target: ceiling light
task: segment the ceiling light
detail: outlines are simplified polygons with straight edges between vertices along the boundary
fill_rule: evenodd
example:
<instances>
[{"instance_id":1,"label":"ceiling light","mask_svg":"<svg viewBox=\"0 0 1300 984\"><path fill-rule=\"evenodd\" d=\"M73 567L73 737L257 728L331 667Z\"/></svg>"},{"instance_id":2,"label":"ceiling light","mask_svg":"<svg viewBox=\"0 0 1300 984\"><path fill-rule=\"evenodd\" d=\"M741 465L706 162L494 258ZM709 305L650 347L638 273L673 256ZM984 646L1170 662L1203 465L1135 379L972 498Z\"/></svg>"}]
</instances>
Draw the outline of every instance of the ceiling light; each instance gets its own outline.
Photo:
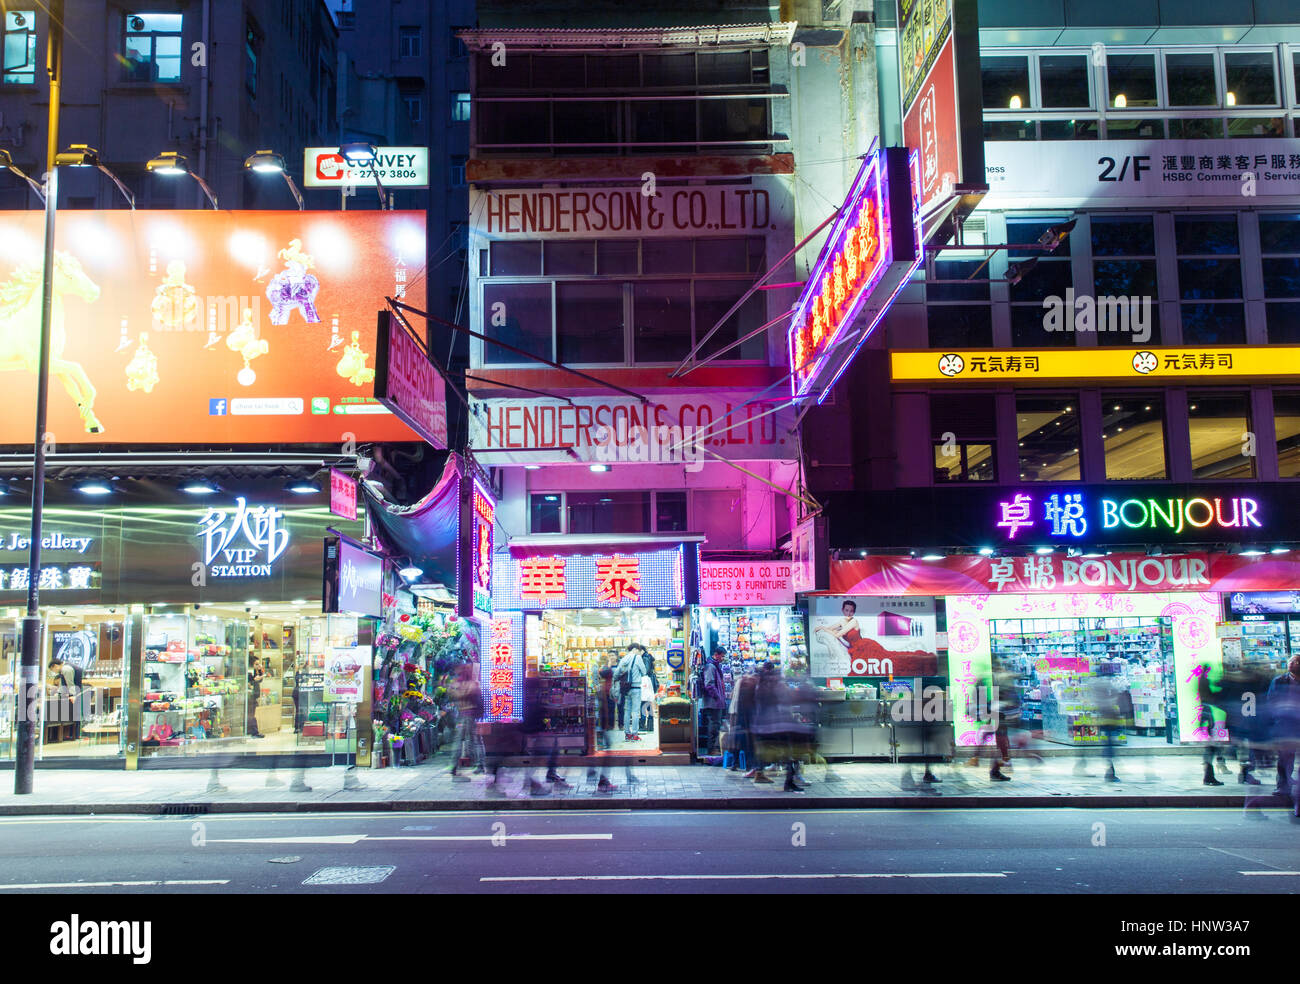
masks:
<instances>
[{"instance_id":1,"label":"ceiling light","mask_svg":"<svg viewBox=\"0 0 1300 984\"><path fill-rule=\"evenodd\" d=\"M541 466L536 464L529 464L524 466L526 470L539 470Z\"/></svg>"},{"instance_id":2,"label":"ceiling light","mask_svg":"<svg viewBox=\"0 0 1300 984\"><path fill-rule=\"evenodd\" d=\"M1043 546L1036 548L1035 552L1039 555L1048 555L1054 553L1054 548L1049 546Z\"/></svg>"},{"instance_id":3,"label":"ceiling light","mask_svg":"<svg viewBox=\"0 0 1300 984\"><path fill-rule=\"evenodd\" d=\"M1278 554L1284 554L1290 552L1290 547L1278 546L1271 549L1270 553L1277 555Z\"/></svg>"},{"instance_id":4,"label":"ceiling light","mask_svg":"<svg viewBox=\"0 0 1300 984\"><path fill-rule=\"evenodd\" d=\"M1127 107L1127 102L1126 95L1122 93L1115 95L1114 102L1114 107L1117 108L1122 109Z\"/></svg>"},{"instance_id":5,"label":"ceiling light","mask_svg":"<svg viewBox=\"0 0 1300 984\"><path fill-rule=\"evenodd\" d=\"M1120 411L1121 407L1120 405L1114 405L1113 407L1113 411Z\"/></svg>"},{"instance_id":6,"label":"ceiling light","mask_svg":"<svg viewBox=\"0 0 1300 984\"><path fill-rule=\"evenodd\" d=\"M1241 550L1241 556L1251 556L1251 557L1264 555L1265 551L1257 548L1250 548Z\"/></svg>"},{"instance_id":7,"label":"ceiling light","mask_svg":"<svg viewBox=\"0 0 1300 984\"><path fill-rule=\"evenodd\" d=\"M921 559L925 561L940 561L945 559L945 555L938 553L928 553L923 555Z\"/></svg>"},{"instance_id":8,"label":"ceiling light","mask_svg":"<svg viewBox=\"0 0 1300 984\"><path fill-rule=\"evenodd\" d=\"M591 464L589 467L591 472L596 473L604 473L609 471L609 466L604 464Z\"/></svg>"},{"instance_id":9,"label":"ceiling light","mask_svg":"<svg viewBox=\"0 0 1300 984\"><path fill-rule=\"evenodd\" d=\"M101 496L111 494L112 490L111 486L103 482L94 481L81 485L77 490L86 495Z\"/></svg>"},{"instance_id":10,"label":"ceiling light","mask_svg":"<svg viewBox=\"0 0 1300 984\"><path fill-rule=\"evenodd\" d=\"M424 572L421 568L413 566L401 568L398 573L406 580L410 581L422 576Z\"/></svg>"},{"instance_id":11,"label":"ceiling light","mask_svg":"<svg viewBox=\"0 0 1300 984\"><path fill-rule=\"evenodd\" d=\"M312 482L304 480L294 480L285 486L285 490L299 495L314 494L321 492L320 487Z\"/></svg>"},{"instance_id":12,"label":"ceiling light","mask_svg":"<svg viewBox=\"0 0 1300 984\"><path fill-rule=\"evenodd\" d=\"M994 552L993 548L989 547L982 547L978 549L979 556L991 556Z\"/></svg>"},{"instance_id":13,"label":"ceiling light","mask_svg":"<svg viewBox=\"0 0 1300 984\"><path fill-rule=\"evenodd\" d=\"M1234 92L1228 91L1226 94L1225 101L1227 106L1232 107L1236 105L1236 97Z\"/></svg>"},{"instance_id":14,"label":"ceiling light","mask_svg":"<svg viewBox=\"0 0 1300 984\"><path fill-rule=\"evenodd\" d=\"M1017 94L1013 94L1009 101L1009 108L1015 110L1022 109L1022 100L1021 96Z\"/></svg>"},{"instance_id":15,"label":"ceiling light","mask_svg":"<svg viewBox=\"0 0 1300 984\"><path fill-rule=\"evenodd\" d=\"M207 483L201 482L197 482L182 486L182 491L188 494L195 495L204 495L211 494L217 491L215 487Z\"/></svg>"}]
</instances>

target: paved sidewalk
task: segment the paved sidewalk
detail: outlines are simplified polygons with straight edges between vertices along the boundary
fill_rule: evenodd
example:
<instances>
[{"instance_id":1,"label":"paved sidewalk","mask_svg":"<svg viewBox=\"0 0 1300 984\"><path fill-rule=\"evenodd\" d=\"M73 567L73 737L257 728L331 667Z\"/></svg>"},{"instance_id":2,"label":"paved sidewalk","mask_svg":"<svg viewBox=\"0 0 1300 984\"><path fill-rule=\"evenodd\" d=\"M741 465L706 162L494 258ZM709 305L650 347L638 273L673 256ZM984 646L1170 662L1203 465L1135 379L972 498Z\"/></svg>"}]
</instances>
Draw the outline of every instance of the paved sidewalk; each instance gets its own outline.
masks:
<instances>
[{"instance_id":1,"label":"paved sidewalk","mask_svg":"<svg viewBox=\"0 0 1300 984\"><path fill-rule=\"evenodd\" d=\"M572 789L557 789L545 796L529 796L525 788L526 769L503 769L499 795L490 796L483 775L459 782L448 776L446 753L419 767L346 772L341 768L269 771L258 769L109 771L103 770L37 770L33 795L15 796L12 771L0 771L0 815L166 814L563 808L652 809L758 809L799 804L806 808L1069 806L1122 807L1242 807L1281 808L1290 804L1273 795L1274 770L1260 770L1261 786L1239 785L1232 762L1228 773L1220 772L1221 787L1205 787L1198 756L1126 756L1118 760L1120 783L1103 781L1104 763L1087 759L1087 775L1076 775L1074 760L1016 761L1011 782L990 782L986 765L936 765L939 784L922 783L923 766L846 763L806 767L807 792L784 793L782 776L773 772L774 783L759 785L738 773L707 766L633 766L634 784L628 787L621 765L610 770L616 792L598 793L596 778L580 765L561 768ZM309 790L293 789L304 780Z\"/></svg>"}]
</instances>

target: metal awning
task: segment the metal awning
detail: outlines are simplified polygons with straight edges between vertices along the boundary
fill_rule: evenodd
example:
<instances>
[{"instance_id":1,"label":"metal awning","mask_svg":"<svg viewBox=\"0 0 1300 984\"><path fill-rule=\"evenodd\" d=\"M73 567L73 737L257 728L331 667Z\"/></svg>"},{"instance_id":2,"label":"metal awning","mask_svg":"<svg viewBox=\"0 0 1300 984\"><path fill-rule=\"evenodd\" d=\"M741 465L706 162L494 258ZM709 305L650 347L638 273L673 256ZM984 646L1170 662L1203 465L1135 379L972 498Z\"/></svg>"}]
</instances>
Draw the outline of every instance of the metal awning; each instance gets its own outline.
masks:
<instances>
[{"instance_id":1,"label":"metal awning","mask_svg":"<svg viewBox=\"0 0 1300 984\"><path fill-rule=\"evenodd\" d=\"M504 43L507 51L636 49L729 47L763 45L770 46L789 46L797 25L791 21L757 24L613 29L607 28L571 29L471 29L456 33L469 49L477 51L491 50L494 43Z\"/></svg>"}]
</instances>

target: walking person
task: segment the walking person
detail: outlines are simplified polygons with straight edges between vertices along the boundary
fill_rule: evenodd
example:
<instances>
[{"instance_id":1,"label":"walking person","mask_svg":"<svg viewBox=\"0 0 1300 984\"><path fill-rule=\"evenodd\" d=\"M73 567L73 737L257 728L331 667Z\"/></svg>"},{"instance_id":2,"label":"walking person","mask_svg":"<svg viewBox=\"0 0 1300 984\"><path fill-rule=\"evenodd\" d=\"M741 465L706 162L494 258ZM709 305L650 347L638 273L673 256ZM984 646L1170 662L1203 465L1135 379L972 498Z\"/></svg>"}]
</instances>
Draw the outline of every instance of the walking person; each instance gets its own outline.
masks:
<instances>
[{"instance_id":1,"label":"walking person","mask_svg":"<svg viewBox=\"0 0 1300 984\"><path fill-rule=\"evenodd\" d=\"M786 769L785 792L804 792L804 787L796 781L792 745L795 729L791 705L791 696L774 663L767 662L760 671L756 691L756 717L754 732L764 764L784 765ZM756 783L772 783L761 769L755 776Z\"/></svg>"},{"instance_id":2,"label":"walking person","mask_svg":"<svg viewBox=\"0 0 1300 984\"><path fill-rule=\"evenodd\" d=\"M558 759L558 735L547 728L547 708L540 677L526 677L524 690L525 700L524 723L525 753L531 755L544 748L547 754L545 782L550 784L550 788L534 778L532 768L527 771L524 787L530 796L548 796L552 789L566 790L573 788L557 773Z\"/></svg>"},{"instance_id":3,"label":"walking person","mask_svg":"<svg viewBox=\"0 0 1300 984\"><path fill-rule=\"evenodd\" d=\"M1206 743L1204 747L1202 760L1203 768L1203 785L1222 787L1223 783L1216 778L1214 771L1215 746L1214 741L1215 719L1213 711L1219 699L1219 692L1215 690L1209 679L1210 667L1206 664L1200 664L1197 669L1197 697L1200 709L1198 716L1197 729L1206 729ZM1226 762L1220 752L1218 757L1226 770Z\"/></svg>"},{"instance_id":4,"label":"walking person","mask_svg":"<svg viewBox=\"0 0 1300 984\"><path fill-rule=\"evenodd\" d=\"M452 762L449 773L455 781L469 781L469 777L458 771L463 759L469 758L475 774L484 772L484 755L481 741L476 733L481 709L481 691L477 680L476 663L463 663L457 669L455 675L448 687L448 695L456 709L456 730L452 746Z\"/></svg>"},{"instance_id":5,"label":"walking person","mask_svg":"<svg viewBox=\"0 0 1300 984\"><path fill-rule=\"evenodd\" d=\"M1297 787L1292 778L1297 749L1300 744L1300 653L1289 658L1287 671L1272 680L1267 691L1266 702L1271 737L1276 750L1277 768L1276 794L1291 797ZM1300 797L1296 797L1293 815L1300 816Z\"/></svg>"}]
</instances>

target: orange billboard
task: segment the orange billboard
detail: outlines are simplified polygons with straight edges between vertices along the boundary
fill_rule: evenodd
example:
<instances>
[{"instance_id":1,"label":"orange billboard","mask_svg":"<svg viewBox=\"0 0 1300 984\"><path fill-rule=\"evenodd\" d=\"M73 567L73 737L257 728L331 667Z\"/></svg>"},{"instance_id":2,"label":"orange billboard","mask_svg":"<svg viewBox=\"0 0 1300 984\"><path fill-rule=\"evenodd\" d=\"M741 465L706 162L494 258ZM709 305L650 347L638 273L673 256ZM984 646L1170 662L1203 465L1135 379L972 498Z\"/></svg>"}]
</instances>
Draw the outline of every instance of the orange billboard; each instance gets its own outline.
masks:
<instances>
[{"instance_id":1,"label":"orange billboard","mask_svg":"<svg viewBox=\"0 0 1300 984\"><path fill-rule=\"evenodd\" d=\"M56 444L167 444L340 443L348 441L420 440L410 429L374 399L376 316L386 296L403 297L418 308L424 302L425 218L423 211L67 211L57 214L47 433ZM0 375L7 411L0 420L0 444L30 444L33 438L41 303L42 212L0 212Z\"/></svg>"}]
</instances>

